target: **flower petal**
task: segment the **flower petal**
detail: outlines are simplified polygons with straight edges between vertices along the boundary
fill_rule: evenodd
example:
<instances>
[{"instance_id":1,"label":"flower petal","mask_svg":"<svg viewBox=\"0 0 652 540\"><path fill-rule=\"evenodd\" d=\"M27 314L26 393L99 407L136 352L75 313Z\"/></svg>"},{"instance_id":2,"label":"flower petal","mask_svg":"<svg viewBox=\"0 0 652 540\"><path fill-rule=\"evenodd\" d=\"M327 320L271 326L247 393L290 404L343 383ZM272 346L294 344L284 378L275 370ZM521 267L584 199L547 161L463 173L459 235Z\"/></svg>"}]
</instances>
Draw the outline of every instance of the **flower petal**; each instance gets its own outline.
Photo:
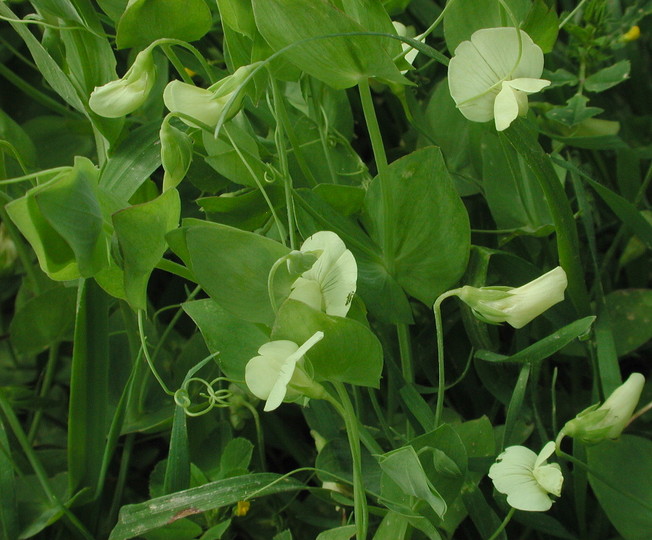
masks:
<instances>
[{"instance_id":1,"label":"flower petal","mask_svg":"<svg viewBox=\"0 0 652 540\"><path fill-rule=\"evenodd\" d=\"M291 285L291 291L289 298L303 302L317 311L321 311L323 307L322 305L323 297L320 285L317 281L300 277Z\"/></svg>"},{"instance_id":2,"label":"flower petal","mask_svg":"<svg viewBox=\"0 0 652 540\"><path fill-rule=\"evenodd\" d=\"M545 490L533 479L531 482L522 485L510 492L507 497L507 501L509 505L516 509L526 511L546 511L550 509L552 505L552 501Z\"/></svg>"},{"instance_id":3,"label":"flower petal","mask_svg":"<svg viewBox=\"0 0 652 540\"><path fill-rule=\"evenodd\" d=\"M357 265L355 259L338 235L330 231L320 231L307 239L301 246L301 251L305 252L310 251L321 252L320 256L311 268L302 274L302 278L314 281L318 283L322 294L324 310L327 314L344 317L348 312L351 300L356 290L357 276Z\"/></svg>"},{"instance_id":4,"label":"flower petal","mask_svg":"<svg viewBox=\"0 0 652 540\"><path fill-rule=\"evenodd\" d=\"M556 443L553 441L549 441L543 448L537 457L534 466L536 468L542 466L546 461L555 451L556 447Z\"/></svg>"},{"instance_id":5,"label":"flower petal","mask_svg":"<svg viewBox=\"0 0 652 540\"><path fill-rule=\"evenodd\" d=\"M516 92L518 92L505 83L503 83L502 88L495 99L494 106L494 112L495 124L497 131L502 131L508 128L517 117L519 113L519 104Z\"/></svg>"},{"instance_id":6,"label":"flower petal","mask_svg":"<svg viewBox=\"0 0 652 540\"><path fill-rule=\"evenodd\" d=\"M273 388L283 364L287 358L297 351L298 347L294 342L283 340L279 340L266 343L258 349L259 355L249 360L245 368L245 381L247 386L254 395L260 399L267 400Z\"/></svg>"},{"instance_id":7,"label":"flower petal","mask_svg":"<svg viewBox=\"0 0 652 540\"><path fill-rule=\"evenodd\" d=\"M211 127L216 125L222 112L224 105L221 101L215 99L212 91L174 80L169 83L164 90L163 95L165 105L172 113L180 113L196 119L202 123ZM188 119L182 118L183 122L192 127L200 127Z\"/></svg>"},{"instance_id":8,"label":"flower petal","mask_svg":"<svg viewBox=\"0 0 652 540\"><path fill-rule=\"evenodd\" d=\"M563 476L559 464L554 463L536 467L533 471L534 478L541 487L549 493L551 493L556 496L560 496L563 482Z\"/></svg>"},{"instance_id":9,"label":"flower petal","mask_svg":"<svg viewBox=\"0 0 652 540\"><path fill-rule=\"evenodd\" d=\"M550 85L552 82L544 79L524 78L518 78L506 82L509 86L517 90L530 94L538 92Z\"/></svg>"}]
</instances>

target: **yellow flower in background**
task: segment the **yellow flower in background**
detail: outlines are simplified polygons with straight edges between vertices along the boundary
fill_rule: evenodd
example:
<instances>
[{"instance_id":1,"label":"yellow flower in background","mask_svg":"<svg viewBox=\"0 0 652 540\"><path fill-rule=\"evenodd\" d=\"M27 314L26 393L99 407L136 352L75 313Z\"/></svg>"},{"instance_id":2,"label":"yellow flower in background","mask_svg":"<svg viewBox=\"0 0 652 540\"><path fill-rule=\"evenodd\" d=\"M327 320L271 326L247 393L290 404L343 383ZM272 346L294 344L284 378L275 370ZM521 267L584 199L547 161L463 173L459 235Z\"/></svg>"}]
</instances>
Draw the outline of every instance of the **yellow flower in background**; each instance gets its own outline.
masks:
<instances>
[{"instance_id":1,"label":"yellow flower in background","mask_svg":"<svg viewBox=\"0 0 652 540\"><path fill-rule=\"evenodd\" d=\"M462 42L456 49L448 69L448 82L451 95L460 111L467 119L477 122L484 122L494 119L497 131L505 130L519 115L526 115L528 108L528 95L538 92L549 85L550 81L540 79L543 69L543 52L524 31L509 27L478 30L471 36L471 40Z\"/></svg>"}]
</instances>

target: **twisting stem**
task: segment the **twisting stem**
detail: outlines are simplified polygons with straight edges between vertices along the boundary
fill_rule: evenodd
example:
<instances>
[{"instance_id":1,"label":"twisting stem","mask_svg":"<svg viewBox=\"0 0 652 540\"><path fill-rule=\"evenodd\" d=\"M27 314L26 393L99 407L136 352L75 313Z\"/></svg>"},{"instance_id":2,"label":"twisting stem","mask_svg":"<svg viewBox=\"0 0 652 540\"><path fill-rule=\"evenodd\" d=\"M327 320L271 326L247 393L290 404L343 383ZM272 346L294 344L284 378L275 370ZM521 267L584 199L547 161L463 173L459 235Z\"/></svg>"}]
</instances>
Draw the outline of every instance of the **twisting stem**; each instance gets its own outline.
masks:
<instances>
[{"instance_id":1,"label":"twisting stem","mask_svg":"<svg viewBox=\"0 0 652 540\"><path fill-rule=\"evenodd\" d=\"M458 294L461 289L454 289L441 294L434 303L433 308L436 328L437 350L438 376L438 386L437 399L435 413L435 428L439 427L441 423L441 419L443 408L445 388L445 375L444 352L443 331L441 313L441 304L445 299Z\"/></svg>"},{"instance_id":2,"label":"twisting stem","mask_svg":"<svg viewBox=\"0 0 652 540\"><path fill-rule=\"evenodd\" d=\"M358 428L357 417L354 408L347 391L343 383L335 382L333 384L338 394L341 403L337 403L335 399L329 399L344 420L347 432L353 465L354 510L355 523L356 527L356 536L358 540L365 540L367 536L368 524L368 511L366 497L366 492L363 484L360 439L360 434Z\"/></svg>"},{"instance_id":3,"label":"twisting stem","mask_svg":"<svg viewBox=\"0 0 652 540\"><path fill-rule=\"evenodd\" d=\"M144 314L143 310L139 310L137 319L138 321L138 327L141 345L144 356L152 373L165 393L171 396L174 396L174 392L170 391L168 387L159 374L155 367L148 349L145 332L144 333L143 314Z\"/></svg>"}]
</instances>

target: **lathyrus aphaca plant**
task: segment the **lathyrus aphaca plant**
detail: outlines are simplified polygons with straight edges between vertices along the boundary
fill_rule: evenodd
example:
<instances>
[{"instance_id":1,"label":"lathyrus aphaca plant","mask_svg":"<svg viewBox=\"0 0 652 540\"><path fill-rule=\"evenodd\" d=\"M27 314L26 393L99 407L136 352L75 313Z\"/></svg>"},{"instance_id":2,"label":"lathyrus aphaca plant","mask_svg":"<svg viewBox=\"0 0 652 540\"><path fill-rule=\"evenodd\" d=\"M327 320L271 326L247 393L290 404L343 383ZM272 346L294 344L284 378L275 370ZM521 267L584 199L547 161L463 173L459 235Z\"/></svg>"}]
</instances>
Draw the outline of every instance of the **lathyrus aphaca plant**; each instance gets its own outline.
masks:
<instances>
[{"instance_id":1,"label":"lathyrus aphaca plant","mask_svg":"<svg viewBox=\"0 0 652 540\"><path fill-rule=\"evenodd\" d=\"M586 509L599 514L627 539L649 529L649 489L640 483L622 486L611 472L613 461L626 462L643 479L649 442L637 430L635 406L645 387L642 373L620 380L651 336L643 313L650 294L618 245L639 241L639 259L650 242L649 224L641 216L646 182L630 163L646 159L644 140L630 147L602 93L628 78L635 31L646 10L624 10L597 0L578 3L500 0L431 2L343 0L188 0L104 2L35 1L0 5L0 15L14 30L0 51L47 81L38 91L33 74L22 78L0 70L33 100L22 126L4 112L0 116L0 167L3 202L0 230L0 277L17 312L9 325L0 320L11 347L0 350L0 373L10 373L0 392L0 470L11 471L30 463L34 475L0 474L0 526L11 537L34 537L50 525L60 537L275 538L505 538L505 528L590 538ZM596 228L611 231L623 225L602 260ZM43 512L24 502L37 482L44 495ZM617 153L617 179L597 153L606 149ZM556 416L570 418L584 410L558 430ZM22 399L32 382L34 403ZM612 64L609 46L624 57Z\"/></svg>"}]
</instances>

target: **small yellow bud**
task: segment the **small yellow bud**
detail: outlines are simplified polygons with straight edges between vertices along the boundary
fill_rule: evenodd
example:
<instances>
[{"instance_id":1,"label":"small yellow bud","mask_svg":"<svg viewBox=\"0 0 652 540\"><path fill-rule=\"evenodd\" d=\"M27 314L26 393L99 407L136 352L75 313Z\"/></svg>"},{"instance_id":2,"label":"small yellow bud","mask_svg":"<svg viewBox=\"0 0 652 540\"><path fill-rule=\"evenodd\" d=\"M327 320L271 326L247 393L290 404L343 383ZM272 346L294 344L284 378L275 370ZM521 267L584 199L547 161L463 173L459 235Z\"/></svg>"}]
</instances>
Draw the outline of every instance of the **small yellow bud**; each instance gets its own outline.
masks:
<instances>
[{"instance_id":1,"label":"small yellow bud","mask_svg":"<svg viewBox=\"0 0 652 540\"><path fill-rule=\"evenodd\" d=\"M641 35L641 31L639 26L635 25L630 28L621 38L623 42L629 42L637 40L640 36Z\"/></svg>"},{"instance_id":2,"label":"small yellow bud","mask_svg":"<svg viewBox=\"0 0 652 540\"><path fill-rule=\"evenodd\" d=\"M235 516L239 517L243 517L246 516L249 510L251 505L249 501L238 501L236 507L234 511Z\"/></svg>"},{"instance_id":3,"label":"small yellow bud","mask_svg":"<svg viewBox=\"0 0 652 540\"><path fill-rule=\"evenodd\" d=\"M184 67L184 71L187 72L185 73L191 77L195 77L197 74L197 72L196 72L191 69L187 67Z\"/></svg>"}]
</instances>

